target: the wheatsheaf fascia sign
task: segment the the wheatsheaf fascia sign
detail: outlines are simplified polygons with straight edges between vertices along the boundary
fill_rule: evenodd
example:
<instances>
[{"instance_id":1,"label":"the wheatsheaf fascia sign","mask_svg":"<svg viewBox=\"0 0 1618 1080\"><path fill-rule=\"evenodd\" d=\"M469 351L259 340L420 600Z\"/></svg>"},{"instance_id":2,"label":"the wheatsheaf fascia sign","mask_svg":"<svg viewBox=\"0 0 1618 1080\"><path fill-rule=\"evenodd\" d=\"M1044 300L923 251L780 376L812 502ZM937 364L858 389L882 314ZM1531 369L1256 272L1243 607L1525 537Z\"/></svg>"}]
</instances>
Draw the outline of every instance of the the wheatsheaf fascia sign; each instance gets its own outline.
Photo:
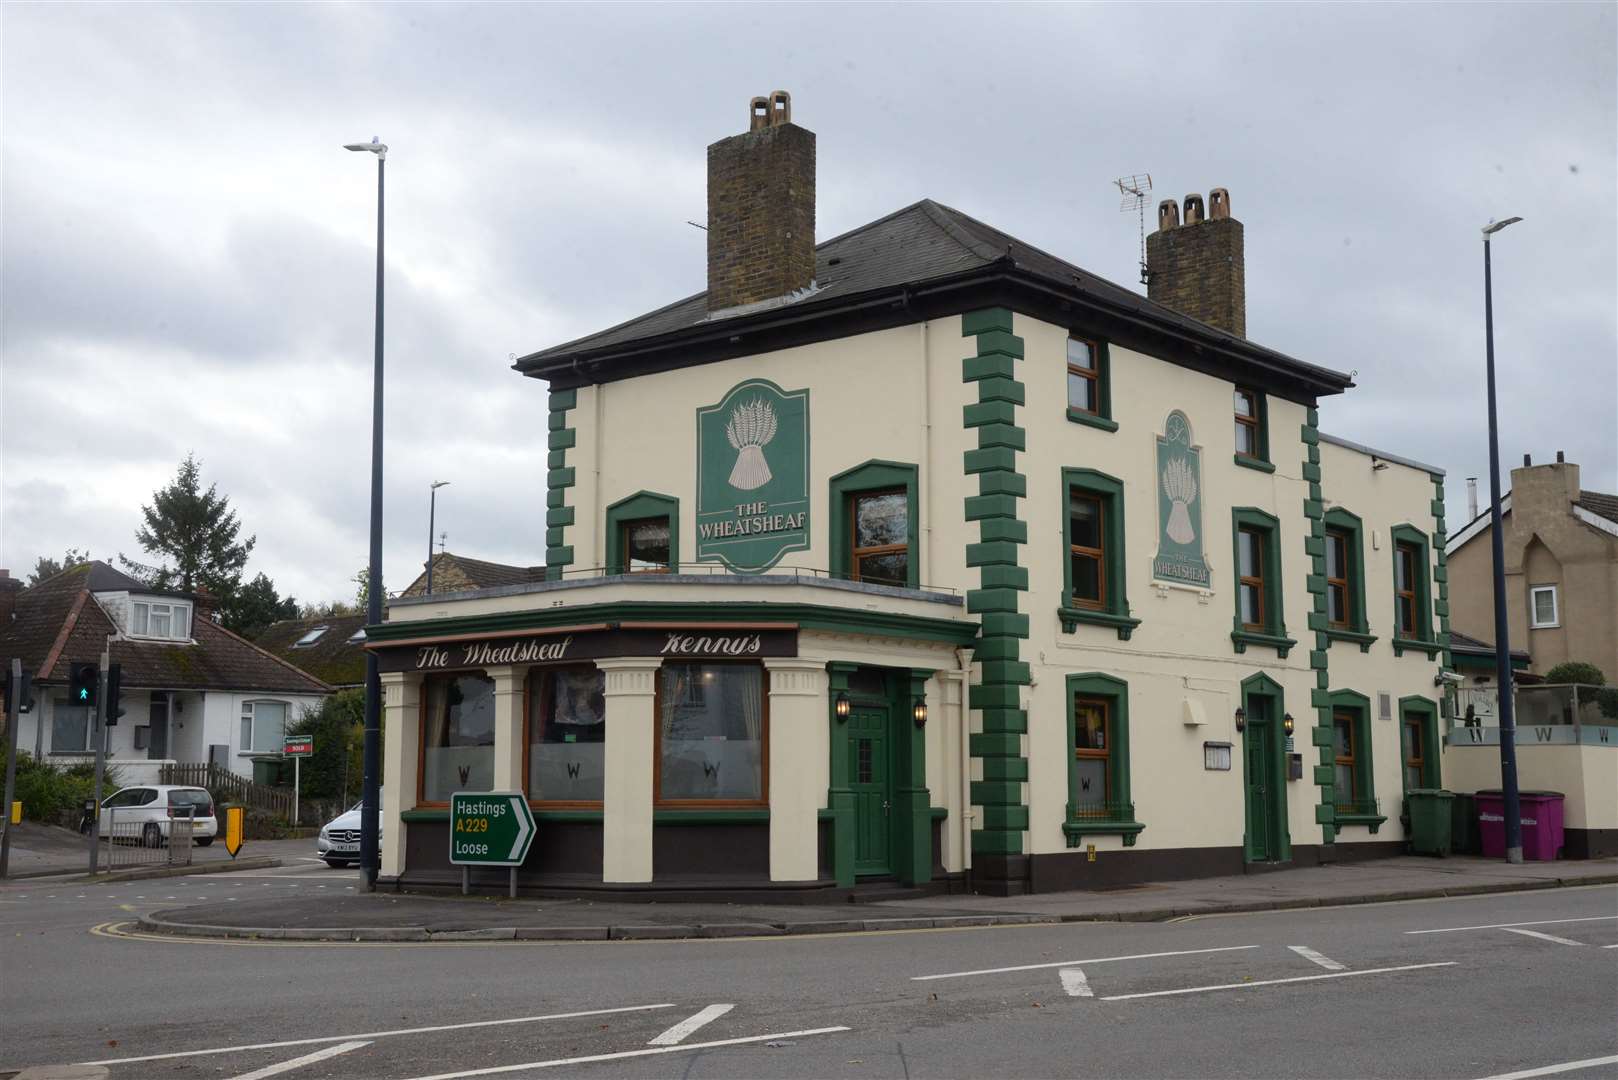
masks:
<instances>
[{"instance_id":1,"label":"the wheatsheaf fascia sign","mask_svg":"<svg viewBox=\"0 0 1618 1080\"><path fill-rule=\"evenodd\" d=\"M1152 564L1153 580L1211 589L1211 572L1205 557L1203 512L1203 476L1200 447L1193 445L1191 426L1184 413L1174 409L1166 418L1163 433L1156 436L1155 475L1158 516L1158 549Z\"/></svg>"},{"instance_id":2,"label":"the wheatsheaf fascia sign","mask_svg":"<svg viewBox=\"0 0 1618 1080\"><path fill-rule=\"evenodd\" d=\"M697 561L717 561L738 572L759 572L774 566L786 553L809 548L809 390L786 391L766 380L756 379L737 384L717 404L697 410Z\"/></svg>"}]
</instances>

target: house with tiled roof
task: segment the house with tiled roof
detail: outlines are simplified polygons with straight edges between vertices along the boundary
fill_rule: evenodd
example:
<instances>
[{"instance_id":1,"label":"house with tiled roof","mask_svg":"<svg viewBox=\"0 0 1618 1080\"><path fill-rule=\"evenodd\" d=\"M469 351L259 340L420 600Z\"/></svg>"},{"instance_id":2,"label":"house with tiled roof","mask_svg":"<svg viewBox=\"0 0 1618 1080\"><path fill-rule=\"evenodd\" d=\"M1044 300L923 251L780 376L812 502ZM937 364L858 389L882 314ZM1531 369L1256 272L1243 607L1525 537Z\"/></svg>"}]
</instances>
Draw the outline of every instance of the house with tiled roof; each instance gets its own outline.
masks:
<instances>
[{"instance_id":1,"label":"house with tiled roof","mask_svg":"<svg viewBox=\"0 0 1618 1080\"><path fill-rule=\"evenodd\" d=\"M157 591L102 562L95 561L65 570L29 588L0 571L0 662L16 657L33 676L35 707L18 725L18 747L43 758L60 760L93 755L91 710L68 705L66 691L72 662L97 662L104 650L121 669L123 718L108 729L107 751L126 781L153 779L162 762L214 763L250 778L253 758L279 754L285 727L332 692L331 686L216 623L215 600L207 594Z\"/></svg>"},{"instance_id":2,"label":"house with tiled roof","mask_svg":"<svg viewBox=\"0 0 1618 1080\"><path fill-rule=\"evenodd\" d=\"M1559 451L1555 463L1535 465L1525 455L1524 466L1511 471L1511 488L1501 502L1510 643L1532 654L1530 670L1540 675L1564 661L1586 661L1600 668L1610 682L1618 682L1618 496L1581 488L1579 464L1566 462ZM1447 539L1453 627L1482 640L1494 639L1490 514L1485 510Z\"/></svg>"},{"instance_id":3,"label":"house with tiled roof","mask_svg":"<svg viewBox=\"0 0 1618 1080\"><path fill-rule=\"evenodd\" d=\"M442 550L433 556L431 586L429 591L426 570L401 593L400 597L416 597L434 593L455 593L525 585L545 580L546 570L544 565L518 566L471 558Z\"/></svg>"},{"instance_id":4,"label":"house with tiled roof","mask_svg":"<svg viewBox=\"0 0 1618 1080\"><path fill-rule=\"evenodd\" d=\"M363 687L365 676L364 628L366 620L364 613L277 621L265 629L255 640L256 645L335 689Z\"/></svg>"}]
</instances>

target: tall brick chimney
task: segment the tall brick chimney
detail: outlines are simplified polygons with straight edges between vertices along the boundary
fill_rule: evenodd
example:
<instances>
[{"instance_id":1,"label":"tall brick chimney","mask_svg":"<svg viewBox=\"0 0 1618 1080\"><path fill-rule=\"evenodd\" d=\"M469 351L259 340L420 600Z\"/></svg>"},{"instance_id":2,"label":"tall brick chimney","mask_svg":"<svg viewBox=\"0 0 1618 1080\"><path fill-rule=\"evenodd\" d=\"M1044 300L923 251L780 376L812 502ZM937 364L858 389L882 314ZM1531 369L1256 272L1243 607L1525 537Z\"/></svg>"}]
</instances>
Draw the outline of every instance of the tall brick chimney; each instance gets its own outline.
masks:
<instances>
[{"instance_id":1,"label":"tall brick chimney","mask_svg":"<svg viewBox=\"0 0 1618 1080\"><path fill-rule=\"evenodd\" d=\"M720 140L708 147L708 279L707 308L711 312L776 298L810 286L814 279L816 135L791 122L790 94L780 90L751 100L749 132Z\"/></svg>"},{"instance_id":2,"label":"tall brick chimney","mask_svg":"<svg viewBox=\"0 0 1618 1080\"><path fill-rule=\"evenodd\" d=\"M1209 194L1206 220L1201 196L1195 194L1184 197L1184 223L1173 200L1165 200L1159 204L1159 230L1147 237L1148 298L1239 337L1245 337L1245 288L1243 224L1231 216L1228 190L1214 187Z\"/></svg>"},{"instance_id":3,"label":"tall brick chimney","mask_svg":"<svg viewBox=\"0 0 1618 1080\"><path fill-rule=\"evenodd\" d=\"M16 599L24 587L24 583L19 579L11 577L8 569L0 569L0 634L10 627L14 614Z\"/></svg>"}]
</instances>

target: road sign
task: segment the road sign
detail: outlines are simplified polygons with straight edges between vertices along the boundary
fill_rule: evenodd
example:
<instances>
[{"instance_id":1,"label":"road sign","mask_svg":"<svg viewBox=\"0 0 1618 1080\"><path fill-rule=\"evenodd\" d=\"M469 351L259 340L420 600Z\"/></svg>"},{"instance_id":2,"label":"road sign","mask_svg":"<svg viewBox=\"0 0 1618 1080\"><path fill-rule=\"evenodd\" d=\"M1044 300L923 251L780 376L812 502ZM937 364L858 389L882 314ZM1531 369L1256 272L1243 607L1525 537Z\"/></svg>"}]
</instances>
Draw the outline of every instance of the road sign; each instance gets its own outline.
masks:
<instances>
[{"instance_id":1,"label":"road sign","mask_svg":"<svg viewBox=\"0 0 1618 1080\"><path fill-rule=\"evenodd\" d=\"M314 752L314 741L312 735L295 736L286 734L283 745L283 755L291 757L311 756Z\"/></svg>"},{"instance_id":2,"label":"road sign","mask_svg":"<svg viewBox=\"0 0 1618 1080\"><path fill-rule=\"evenodd\" d=\"M457 865L518 866L525 860L535 832L534 820L524 795L512 792L461 792L452 794L450 802L450 862Z\"/></svg>"},{"instance_id":3,"label":"road sign","mask_svg":"<svg viewBox=\"0 0 1618 1080\"><path fill-rule=\"evenodd\" d=\"M225 824L224 843L227 853L234 859L244 843L245 808L241 806L227 806L224 811Z\"/></svg>"}]
</instances>

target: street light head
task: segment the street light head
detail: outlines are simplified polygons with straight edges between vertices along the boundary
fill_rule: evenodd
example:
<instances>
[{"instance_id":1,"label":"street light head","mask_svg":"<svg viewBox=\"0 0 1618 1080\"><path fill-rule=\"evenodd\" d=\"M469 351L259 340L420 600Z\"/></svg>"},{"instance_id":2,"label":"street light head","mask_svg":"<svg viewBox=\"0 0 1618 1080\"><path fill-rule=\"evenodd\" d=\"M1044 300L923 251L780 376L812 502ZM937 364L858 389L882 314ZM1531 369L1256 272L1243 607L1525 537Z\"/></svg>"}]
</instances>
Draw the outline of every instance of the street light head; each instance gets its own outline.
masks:
<instances>
[{"instance_id":1,"label":"street light head","mask_svg":"<svg viewBox=\"0 0 1618 1080\"><path fill-rule=\"evenodd\" d=\"M435 481L430 484L430 490L435 490L443 486L447 486L452 482L446 481Z\"/></svg>"},{"instance_id":2,"label":"street light head","mask_svg":"<svg viewBox=\"0 0 1618 1080\"><path fill-rule=\"evenodd\" d=\"M381 158L385 158L388 148L386 144L380 143L379 138L374 136L370 143L362 143L344 144L344 148L351 151L367 151L375 153Z\"/></svg>"},{"instance_id":3,"label":"street light head","mask_svg":"<svg viewBox=\"0 0 1618 1080\"><path fill-rule=\"evenodd\" d=\"M1490 224L1483 228L1482 232L1485 238L1511 225L1524 220L1518 216L1514 216L1497 222L1492 220Z\"/></svg>"}]
</instances>

